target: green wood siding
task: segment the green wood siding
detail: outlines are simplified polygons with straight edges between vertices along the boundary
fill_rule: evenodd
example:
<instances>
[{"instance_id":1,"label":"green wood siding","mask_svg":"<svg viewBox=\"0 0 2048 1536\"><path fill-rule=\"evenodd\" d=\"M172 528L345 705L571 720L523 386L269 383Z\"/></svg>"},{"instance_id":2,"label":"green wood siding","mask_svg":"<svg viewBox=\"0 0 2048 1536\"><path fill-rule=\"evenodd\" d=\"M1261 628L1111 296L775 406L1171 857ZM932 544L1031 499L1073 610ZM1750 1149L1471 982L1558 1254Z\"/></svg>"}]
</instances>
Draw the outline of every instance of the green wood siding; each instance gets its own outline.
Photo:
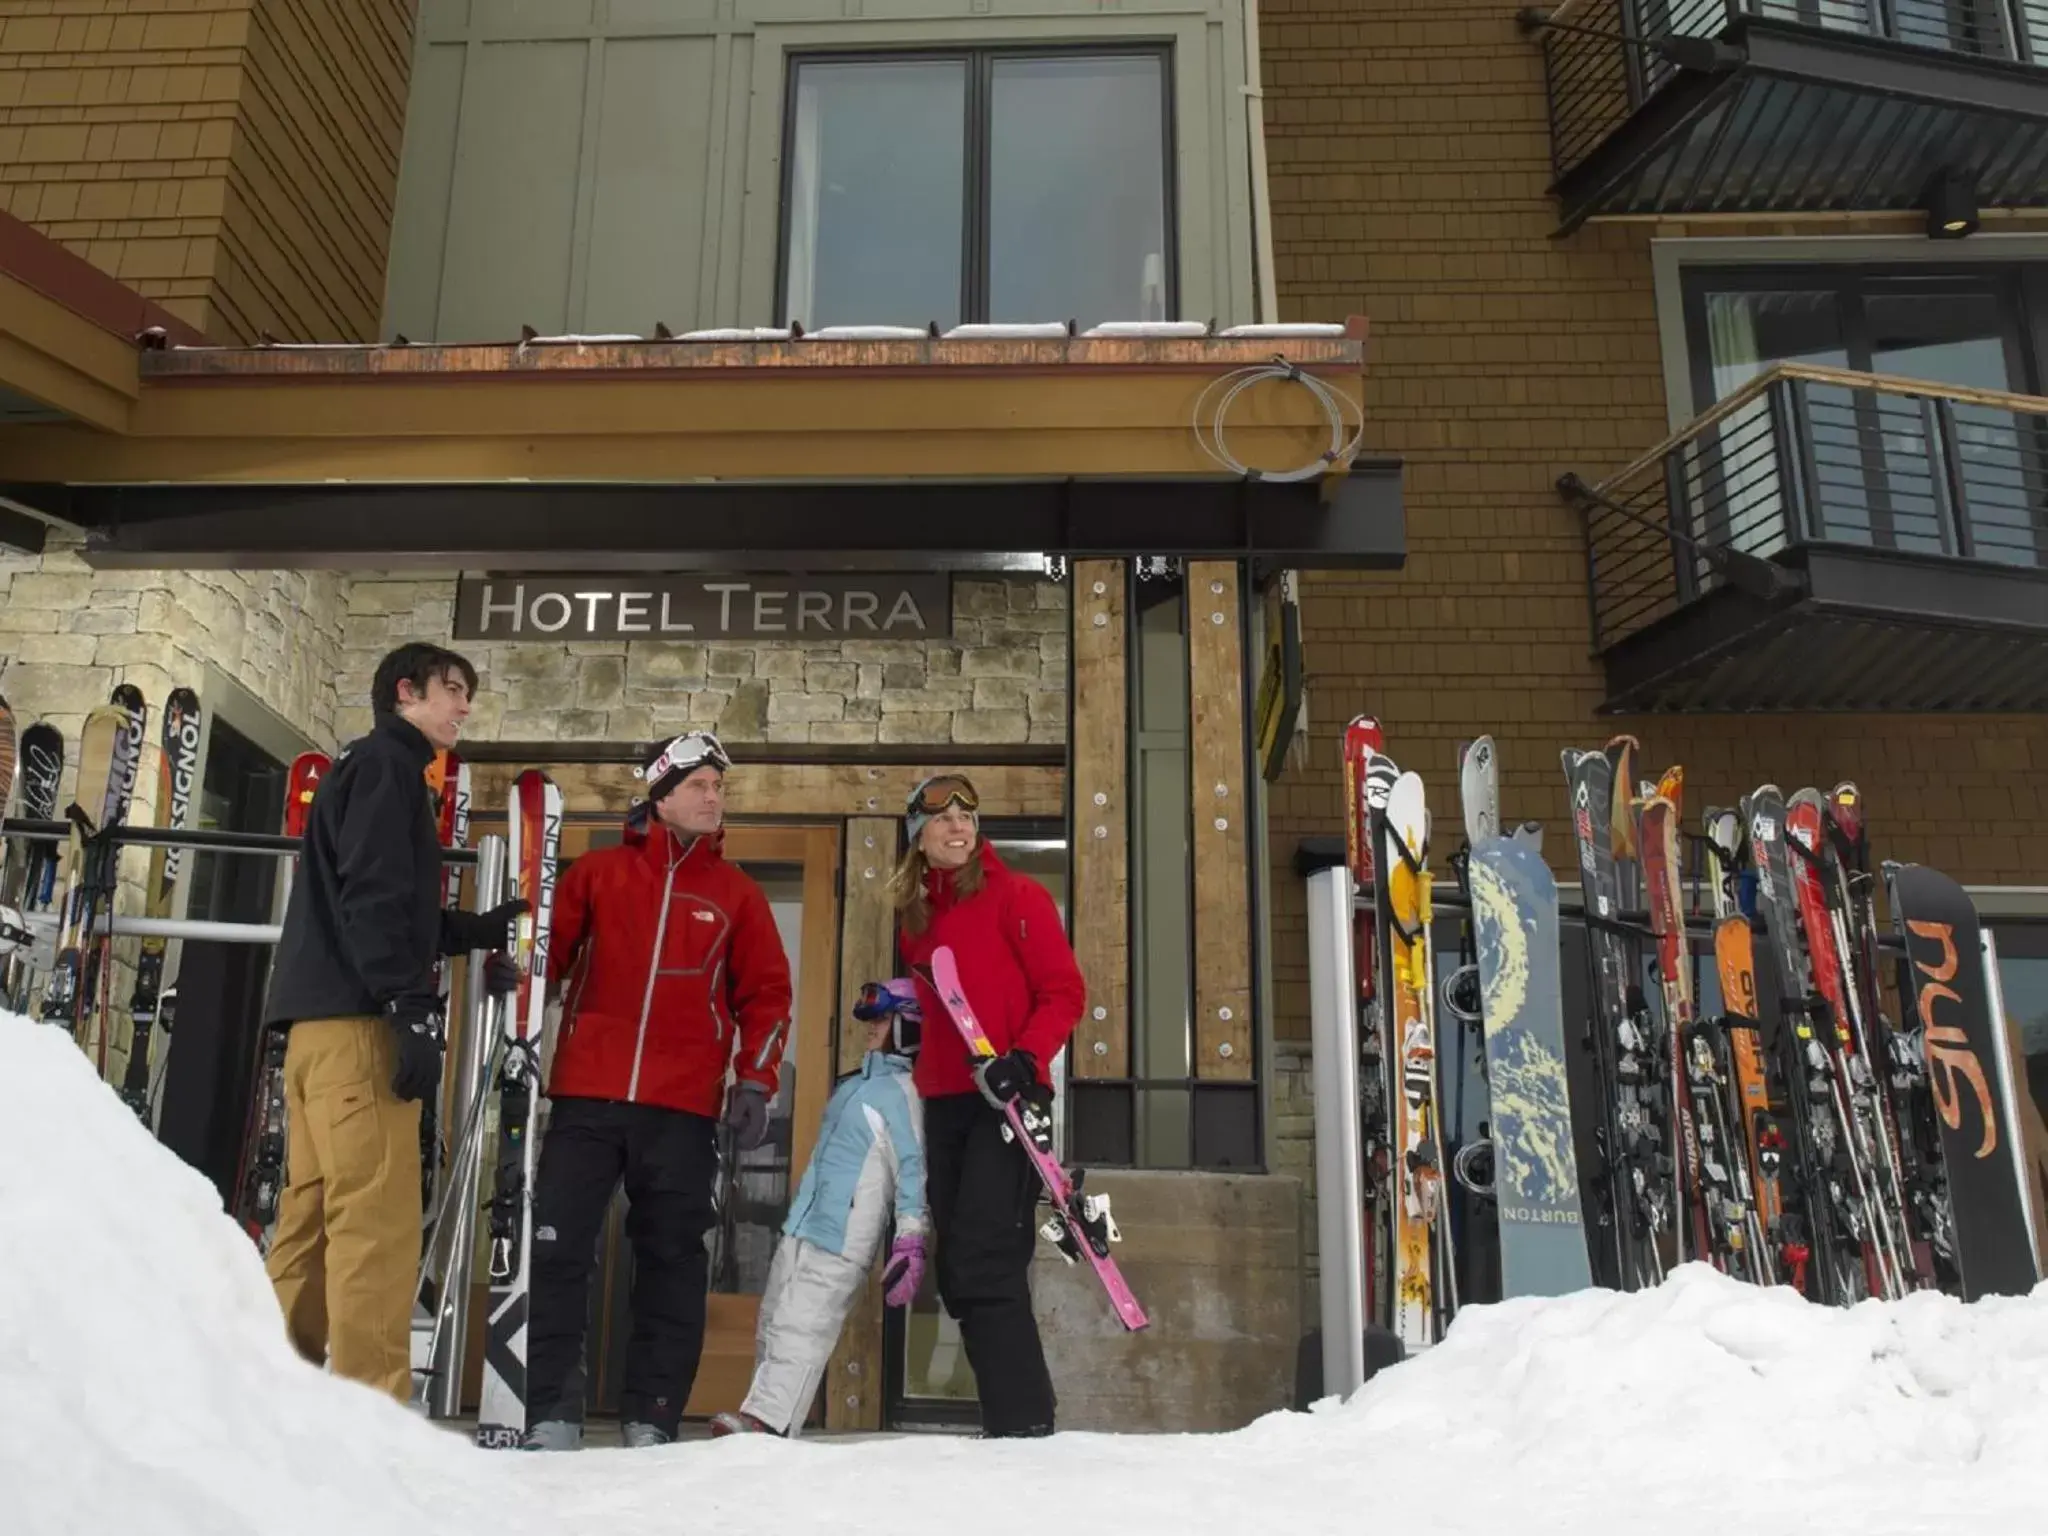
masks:
<instances>
[{"instance_id":1,"label":"green wood siding","mask_svg":"<svg viewBox=\"0 0 2048 1536\"><path fill-rule=\"evenodd\" d=\"M995 0L421 0L384 315L384 334L435 341L504 340L527 324L544 334L651 333L658 319L675 330L773 323L780 215L782 126L789 53L810 50L1147 42L1171 44L1180 316L1227 324L1253 320L1251 220L1241 15L1235 0L1119 0L1045 0L1014 16Z\"/></svg>"}]
</instances>

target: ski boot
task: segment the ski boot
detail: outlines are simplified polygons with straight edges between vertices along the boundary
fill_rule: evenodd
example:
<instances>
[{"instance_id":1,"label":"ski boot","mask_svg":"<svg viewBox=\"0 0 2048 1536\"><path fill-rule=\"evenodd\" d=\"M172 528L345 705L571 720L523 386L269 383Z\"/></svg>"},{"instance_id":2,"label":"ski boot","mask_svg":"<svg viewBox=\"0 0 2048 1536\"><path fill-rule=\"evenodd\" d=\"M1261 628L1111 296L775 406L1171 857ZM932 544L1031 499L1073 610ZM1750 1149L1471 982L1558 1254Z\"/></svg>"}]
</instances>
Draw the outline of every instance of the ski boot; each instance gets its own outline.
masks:
<instances>
[{"instance_id":1,"label":"ski boot","mask_svg":"<svg viewBox=\"0 0 2048 1536\"><path fill-rule=\"evenodd\" d=\"M525 1433L520 1442L521 1450L539 1452L567 1452L581 1449L583 1427L580 1422L556 1419L536 1423Z\"/></svg>"},{"instance_id":2,"label":"ski boot","mask_svg":"<svg viewBox=\"0 0 2048 1536\"><path fill-rule=\"evenodd\" d=\"M774 1435L779 1433L757 1417L742 1410L735 1412L722 1412L713 1416L710 1422L710 1434L714 1439L736 1434L765 1434Z\"/></svg>"},{"instance_id":3,"label":"ski boot","mask_svg":"<svg viewBox=\"0 0 2048 1536\"><path fill-rule=\"evenodd\" d=\"M654 1449L673 1443L674 1435L656 1425L640 1421L624 1423L621 1428L621 1445L628 1449Z\"/></svg>"}]
</instances>

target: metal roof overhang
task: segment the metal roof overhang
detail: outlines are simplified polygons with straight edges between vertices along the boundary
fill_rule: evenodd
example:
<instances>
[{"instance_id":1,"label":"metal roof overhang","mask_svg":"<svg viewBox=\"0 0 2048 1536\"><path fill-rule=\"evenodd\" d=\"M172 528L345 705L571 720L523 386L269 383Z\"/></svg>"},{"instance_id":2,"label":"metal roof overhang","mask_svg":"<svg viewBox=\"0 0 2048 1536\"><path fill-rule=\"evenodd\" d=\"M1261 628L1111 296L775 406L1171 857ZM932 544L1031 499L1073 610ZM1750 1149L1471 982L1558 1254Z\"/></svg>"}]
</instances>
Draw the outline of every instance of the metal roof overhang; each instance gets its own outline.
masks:
<instances>
[{"instance_id":1,"label":"metal roof overhang","mask_svg":"<svg viewBox=\"0 0 2048 1536\"><path fill-rule=\"evenodd\" d=\"M1608 712L2048 712L2048 570L1834 545L1812 545L1778 558L1804 572L1806 591L1772 605L1727 586L1711 592L1605 651Z\"/></svg>"},{"instance_id":2,"label":"metal roof overhang","mask_svg":"<svg viewBox=\"0 0 2048 1536\"><path fill-rule=\"evenodd\" d=\"M1399 460L1366 459L1327 479L1291 483L1233 478L1128 477L850 483L819 481L692 485L547 484L0 486L0 493L87 530L87 562L100 567L633 569L657 560L667 569L746 569L766 559L793 569L1005 568L1035 565L1039 555L1248 559L1263 571L1291 567L1398 569L1406 557Z\"/></svg>"},{"instance_id":3,"label":"metal roof overhang","mask_svg":"<svg viewBox=\"0 0 2048 1536\"><path fill-rule=\"evenodd\" d=\"M1589 218L1623 215L1804 211L1892 211L1918 208L1932 173L1947 167L1974 179L1981 207L2048 206L2048 69L1784 23L1750 19L1732 26L1725 36L1745 57L1726 73L1679 72L1554 186L1566 234Z\"/></svg>"}]
</instances>

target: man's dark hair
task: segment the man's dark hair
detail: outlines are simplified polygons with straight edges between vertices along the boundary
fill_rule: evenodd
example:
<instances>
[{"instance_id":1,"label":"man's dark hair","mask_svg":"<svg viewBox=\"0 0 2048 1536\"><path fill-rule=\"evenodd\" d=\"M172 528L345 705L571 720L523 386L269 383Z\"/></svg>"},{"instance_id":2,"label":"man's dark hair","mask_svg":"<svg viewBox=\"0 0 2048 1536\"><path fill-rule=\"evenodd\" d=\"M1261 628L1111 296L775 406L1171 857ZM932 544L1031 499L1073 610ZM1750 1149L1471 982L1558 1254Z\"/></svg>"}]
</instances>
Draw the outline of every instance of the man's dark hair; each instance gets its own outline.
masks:
<instances>
[{"instance_id":1,"label":"man's dark hair","mask_svg":"<svg viewBox=\"0 0 2048 1536\"><path fill-rule=\"evenodd\" d=\"M400 680L409 681L417 694L424 695L430 680L458 675L473 698L479 682L474 667L465 657L444 647L426 642L411 642L392 651L380 662L373 679L371 701L376 714L395 713L399 704L398 687Z\"/></svg>"}]
</instances>

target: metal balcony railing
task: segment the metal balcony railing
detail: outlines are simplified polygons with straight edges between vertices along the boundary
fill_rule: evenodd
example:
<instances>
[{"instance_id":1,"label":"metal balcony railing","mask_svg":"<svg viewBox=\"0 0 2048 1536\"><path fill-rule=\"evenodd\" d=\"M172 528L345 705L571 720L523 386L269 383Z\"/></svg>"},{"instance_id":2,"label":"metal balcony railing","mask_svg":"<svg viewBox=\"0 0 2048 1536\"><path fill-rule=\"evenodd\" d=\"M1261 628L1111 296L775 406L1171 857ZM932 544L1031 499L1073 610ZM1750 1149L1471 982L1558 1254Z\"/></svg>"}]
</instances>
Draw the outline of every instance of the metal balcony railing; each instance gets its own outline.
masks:
<instances>
[{"instance_id":1,"label":"metal balcony railing","mask_svg":"<svg viewBox=\"0 0 2048 1536\"><path fill-rule=\"evenodd\" d=\"M1618 474L1590 488L1569 476L1564 488L1585 511L1593 648L1602 652L1722 586L1771 587L1798 546L1825 544L1881 549L1926 558L2048 569L2048 399L1795 364L1779 364L1747 384Z\"/></svg>"},{"instance_id":2,"label":"metal balcony railing","mask_svg":"<svg viewBox=\"0 0 2048 1536\"><path fill-rule=\"evenodd\" d=\"M1562 179L1679 72L1669 45L1683 39L1724 39L1748 20L1782 23L1972 57L2048 65L2048 0L1567 0L1547 12L1547 21L1572 28L1545 30L1543 40L1555 175Z\"/></svg>"}]
</instances>

